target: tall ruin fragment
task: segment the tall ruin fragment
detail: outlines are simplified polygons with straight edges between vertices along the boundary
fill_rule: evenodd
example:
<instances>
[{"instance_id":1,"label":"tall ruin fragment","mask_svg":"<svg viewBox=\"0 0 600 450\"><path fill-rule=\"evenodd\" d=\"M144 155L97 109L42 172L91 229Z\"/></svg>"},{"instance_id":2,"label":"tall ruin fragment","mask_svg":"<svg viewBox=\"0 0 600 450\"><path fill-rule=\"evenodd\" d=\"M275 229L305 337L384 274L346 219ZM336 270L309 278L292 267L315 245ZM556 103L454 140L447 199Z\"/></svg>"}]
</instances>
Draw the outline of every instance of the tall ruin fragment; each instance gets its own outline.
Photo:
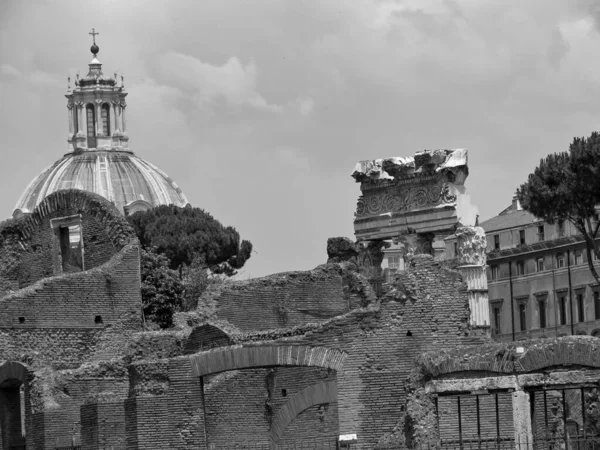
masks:
<instances>
[{"instance_id":1,"label":"tall ruin fragment","mask_svg":"<svg viewBox=\"0 0 600 450\"><path fill-rule=\"evenodd\" d=\"M489 313L485 267L485 233L476 224L475 209L470 203L464 184L469 172L466 149L438 149L417 152L414 157L396 157L358 162L351 176L360 183L361 195L358 200L354 222L355 235L361 250L359 257L361 272L377 286L381 281L382 249L394 244L400 245L402 257L406 261L415 255L430 254L438 261L454 259L456 267L463 275L469 287L469 301L471 309L471 325L489 327ZM454 245L448 249L449 243Z\"/></svg>"}]
</instances>

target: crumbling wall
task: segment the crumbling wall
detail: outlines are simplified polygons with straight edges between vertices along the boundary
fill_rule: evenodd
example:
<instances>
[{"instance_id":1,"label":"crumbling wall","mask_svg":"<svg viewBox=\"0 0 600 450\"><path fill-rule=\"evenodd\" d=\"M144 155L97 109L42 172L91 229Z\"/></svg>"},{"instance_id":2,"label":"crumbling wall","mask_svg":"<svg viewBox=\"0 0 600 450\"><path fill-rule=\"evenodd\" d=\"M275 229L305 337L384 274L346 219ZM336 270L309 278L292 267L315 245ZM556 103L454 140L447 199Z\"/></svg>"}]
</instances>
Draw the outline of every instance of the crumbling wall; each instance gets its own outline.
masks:
<instances>
[{"instance_id":1,"label":"crumbling wall","mask_svg":"<svg viewBox=\"0 0 600 450\"><path fill-rule=\"evenodd\" d=\"M348 270L339 264L327 264L310 271L281 273L261 278L223 284L209 289L199 300L199 309L209 311L214 318L226 320L243 331L264 330L293 326L311 322L320 322L344 313L358 306L366 304L375 299L369 284L352 270Z\"/></svg>"},{"instance_id":2,"label":"crumbling wall","mask_svg":"<svg viewBox=\"0 0 600 450\"><path fill-rule=\"evenodd\" d=\"M95 363L85 364L76 369L56 371L48 367L34 372L30 381L31 420L32 426L27 431L27 446L31 448L47 448L56 444L65 445L74 438L79 439L81 433L80 406L84 404L107 395L113 398L126 398L129 387L129 383L126 363L122 361L115 360Z\"/></svg>"},{"instance_id":3,"label":"crumbling wall","mask_svg":"<svg viewBox=\"0 0 600 450\"><path fill-rule=\"evenodd\" d=\"M10 219L0 224L0 298L5 295L15 290L19 289L19 271L21 258L25 250L24 246L20 244L20 233L18 221Z\"/></svg>"},{"instance_id":4,"label":"crumbling wall","mask_svg":"<svg viewBox=\"0 0 600 450\"><path fill-rule=\"evenodd\" d=\"M404 418L402 407L408 399L404 382L412 369L417 356L425 351L483 342L485 337L471 334L466 286L458 273L444 269L429 256L424 255L413 258L405 272L400 275L390 291L381 301L306 328L296 327L291 334L286 330L274 330L245 335L246 340L267 339L282 343L286 341L340 350L348 354L342 370L337 374L339 434L355 433L359 436L360 448L371 448L393 431ZM312 431L304 429L305 437L310 438Z\"/></svg>"},{"instance_id":5,"label":"crumbling wall","mask_svg":"<svg viewBox=\"0 0 600 450\"><path fill-rule=\"evenodd\" d=\"M100 196L89 192L77 190L64 190L53 193L43 200L32 213L18 220L12 219L0 224L0 277L17 283L20 288L26 287L39 280L61 273L59 241L51 224L52 219L75 217L81 224L82 229L84 269L88 270L106 263L127 243L135 239L135 232L113 205Z\"/></svg>"}]
</instances>

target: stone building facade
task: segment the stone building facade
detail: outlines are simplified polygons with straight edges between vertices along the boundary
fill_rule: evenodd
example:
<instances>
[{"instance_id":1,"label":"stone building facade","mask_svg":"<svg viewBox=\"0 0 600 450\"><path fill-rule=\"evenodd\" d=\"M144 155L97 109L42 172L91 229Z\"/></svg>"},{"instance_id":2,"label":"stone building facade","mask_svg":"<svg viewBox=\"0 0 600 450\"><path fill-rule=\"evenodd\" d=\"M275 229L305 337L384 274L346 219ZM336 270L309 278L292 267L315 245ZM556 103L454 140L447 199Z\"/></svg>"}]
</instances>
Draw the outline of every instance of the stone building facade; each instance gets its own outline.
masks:
<instances>
[{"instance_id":1,"label":"stone building facade","mask_svg":"<svg viewBox=\"0 0 600 450\"><path fill-rule=\"evenodd\" d=\"M491 325L497 338L503 340L516 340L541 337L552 337L579 334L600 336L600 289L589 270L584 240L571 223L567 222L552 224L545 223L521 208L515 196L511 205L498 215L482 223L488 237L487 248Z\"/></svg>"}]
</instances>

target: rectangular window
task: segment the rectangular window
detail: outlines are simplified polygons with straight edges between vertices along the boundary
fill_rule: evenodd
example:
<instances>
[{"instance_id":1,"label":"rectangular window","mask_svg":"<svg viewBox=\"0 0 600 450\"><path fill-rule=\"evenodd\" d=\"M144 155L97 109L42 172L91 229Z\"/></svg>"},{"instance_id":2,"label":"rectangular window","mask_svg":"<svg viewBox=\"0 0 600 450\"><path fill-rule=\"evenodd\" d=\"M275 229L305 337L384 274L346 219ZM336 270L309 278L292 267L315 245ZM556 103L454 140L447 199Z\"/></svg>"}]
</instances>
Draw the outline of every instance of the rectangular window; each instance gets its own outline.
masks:
<instances>
[{"instance_id":1,"label":"rectangular window","mask_svg":"<svg viewBox=\"0 0 600 450\"><path fill-rule=\"evenodd\" d=\"M524 245L526 243L525 238L525 230L519 230L519 241L520 245Z\"/></svg>"},{"instance_id":2,"label":"rectangular window","mask_svg":"<svg viewBox=\"0 0 600 450\"><path fill-rule=\"evenodd\" d=\"M500 325L501 325L500 307L495 307L493 308L494 328L494 334L499 335L497 334L501 334L501 329Z\"/></svg>"},{"instance_id":3,"label":"rectangular window","mask_svg":"<svg viewBox=\"0 0 600 450\"><path fill-rule=\"evenodd\" d=\"M86 107L87 119L87 136L90 137L94 137L95 135L95 130L94 111L93 106L89 105Z\"/></svg>"},{"instance_id":4,"label":"rectangular window","mask_svg":"<svg viewBox=\"0 0 600 450\"><path fill-rule=\"evenodd\" d=\"M520 326L520 330L522 331L526 331L527 327L526 326L526 305L525 303L521 303L520 305L519 303L519 310Z\"/></svg>"},{"instance_id":5,"label":"rectangular window","mask_svg":"<svg viewBox=\"0 0 600 450\"><path fill-rule=\"evenodd\" d=\"M560 296L559 299L559 313L560 325L566 325L567 318L566 309L566 297L564 296Z\"/></svg>"},{"instance_id":6,"label":"rectangular window","mask_svg":"<svg viewBox=\"0 0 600 450\"><path fill-rule=\"evenodd\" d=\"M544 227L545 226L541 225L539 226L538 227L538 239L540 242L545 240Z\"/></svg>"},{"instance_id":7,"label":"rectangular window","mask_svg":"<svg viewBox=\"0 0 600 450\"><path fill-rule=\"evenodd\" d=\"M561 268L565 267L565 257L564 253L559 253L561 254L557 254L556 258L557 264L557 268Z\"/></svg>"},{"instance_id":8,"label":"rectangular window","mask_svg":"<svg viewBox=\"0 0 600 450\"><path fill-rule=\"evenodd\" d=\"M499 277L499 266L497 265L492 265L491 268L491 280L494 281L498 279Z\"/></svg>"},{"instance_id":9,"label":"rectangular window","mask_svg":"<svg viewBox=\"0 0 600 450\"><path fill-rule=\"evenodd\" d=\"M455 242L453 243L454 251L454 257L458 257L458 246L457 242Z\"/></svg>"},{"instance_id":10,"label":"rectangular window","mask_svg":"<svg viewBox=\"0 0 600 450\"><path fill-rule=\"evenodd\" d=\"M584 322L585 320L584 301L584 297L582 293L578 293L577 296L578 317L578 322Z\"/></svg>"},{"instance_id":11,"label":"rectangular window","mask_svg":"<svg viewBox=\"0 0 600 450\"><path fill-rule=\"evenodd\" d=\"M525 262L522 260L518 261L517 261L516 265L517 269L517 275L524 275L525 273Z\"/></svg>"},{"instance_id":12,"label":"rectangular window","mask_svg":"<svg viewBox=\"0 0 600 450\"><path fill-rule=\"evenodd\" d=\"M500 237L497 233L495 236L494 234L494 249L496 250L500 249Z\"/></svg>"},{"instance_id":13,"label":"rectangular window","mask_svg":"<svg viewBox=\"0 0 600 450\"><path fill-rule=\"evenodd\" d=\"M583 254L581 250L577 251L575 251L575 265L579 265L583 264Z\"/></svg>"},{"instance_id":14,"label":"rectangular window","mask_svg":"<svg viewBox=\"0 0 600 450\"><path fill-rule=\"evenodd\" d=\"M55 274L84 271L84 254L82 233L81 220L81 216L78 215L61 218L51 219L51 226L53 230L56 241L55 247L57 254L54 260L54 266Z\"/></svg>"},{"instance_id":15,"label":"rectangular window","mask_svg":"<svg viewBox=\"0 0 600 450\"><path fill-rule=\"evenodd\" d=\"M538 300L539 318L539 325L540 329L542 329L546 328L546 307L545 300L540 300L539 302Z\"/></svg>"},{"instance_id":16,"label":"rectangular window","mask_svg":"<svg viewBox=\"0 0 600 450\"><path fill-rule=\"evenodd\" d=\"M544 258L542 257L538 258L537 257L536 263L537 267L537 271L540 272L544 271Z\"/></svg>"},{"instance_id":17,"label":"rectangular window","mask_svg":"<svg viewBox=\"0 0 600 450\"><path fill-rule=\"evenodd\" d=\"M594 306L595 320L600 320L600 294L598 291L594 291L593 298L594 296Z\"/></svg>"},{"instance_id":18,"label":"rectangular window","mask_svg":"<svg viewBox=\"0 0 600 450\"><path fill-rule=\"evenodd\" d=\"M60 244L62 265L63 272L67 273L81 271L83 270L82 245L81 236L81 225L72 225L70 226L63 226L59 227Z\"/></svg>"}]
</instances>

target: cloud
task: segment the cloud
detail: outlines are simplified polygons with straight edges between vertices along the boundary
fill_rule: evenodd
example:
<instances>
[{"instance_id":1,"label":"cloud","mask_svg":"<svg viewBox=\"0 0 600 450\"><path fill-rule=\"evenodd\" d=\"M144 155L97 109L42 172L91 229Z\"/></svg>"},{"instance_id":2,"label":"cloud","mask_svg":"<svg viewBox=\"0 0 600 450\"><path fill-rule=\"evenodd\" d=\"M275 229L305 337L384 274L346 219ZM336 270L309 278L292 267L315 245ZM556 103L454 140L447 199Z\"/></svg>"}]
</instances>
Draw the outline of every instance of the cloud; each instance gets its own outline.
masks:
<instances>
[{"instance_id":1,"label":"cloud","mask_svg":"<svg viewBox=\"0 0 600 450\"><path fill-rule=\"evenodd\" d=\"M190 93L198 106L207 106L218 100L223 100L231 107L238 108L247 107L262 111L277 113L281 111L281 106L270 103L261 96L257 89L257 68L253 62L243 65L237 57L231 57L221 66L212 65L204 62L192 56L170 51L160 57L158 71L162 79L173 86Z\"/></svg>"}]
</instances>

